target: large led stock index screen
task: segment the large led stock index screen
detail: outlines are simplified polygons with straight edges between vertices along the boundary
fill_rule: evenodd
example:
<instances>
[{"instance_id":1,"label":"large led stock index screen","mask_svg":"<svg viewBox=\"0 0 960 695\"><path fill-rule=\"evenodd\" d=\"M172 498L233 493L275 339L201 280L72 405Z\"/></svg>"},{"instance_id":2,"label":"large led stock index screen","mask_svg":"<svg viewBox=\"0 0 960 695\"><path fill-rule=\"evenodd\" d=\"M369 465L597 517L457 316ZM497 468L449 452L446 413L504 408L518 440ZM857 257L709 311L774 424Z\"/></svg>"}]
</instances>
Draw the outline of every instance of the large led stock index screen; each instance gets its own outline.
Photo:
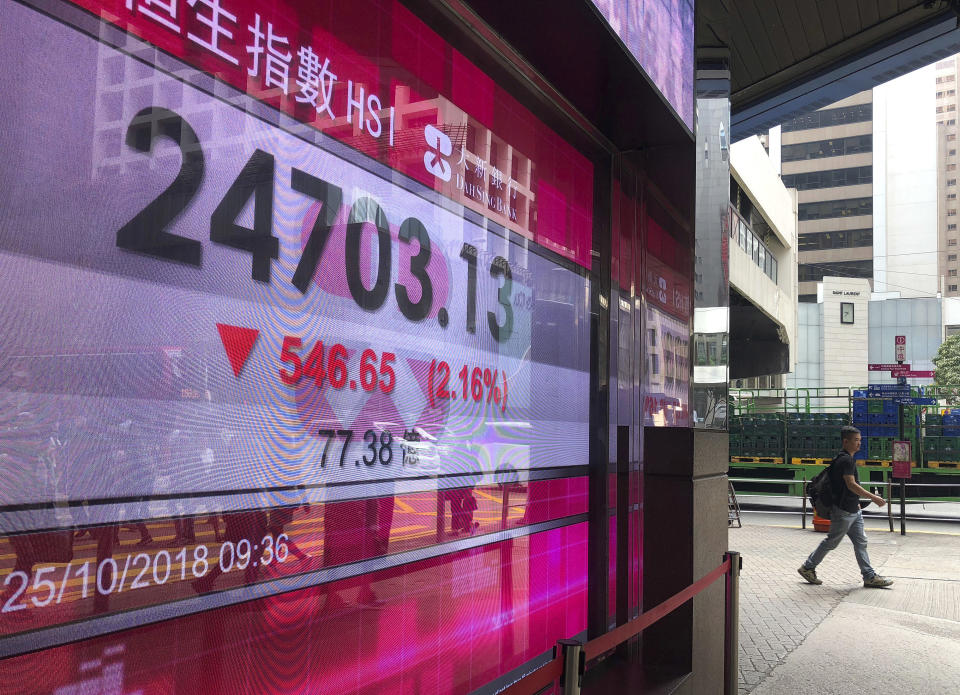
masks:
<instances>
[{"instance_id":1,"label":"large led stock index screen","mask_svg":"<svg viewBox=\"0 0 960 695\"><path fill-rule=\"evenodd\" d=\"M564 479L587 465L590 288L586 270L591 246L593 165L396 2L253 4L244 0L143 0L22 3L0 0L0 65L5 85L0 151L0 269L6 289L0 303L0 543L6 552L0 570L0 658L48 645L84 637L83 621L123 613L127 619L91 630L90 636L154 621L441 556L445 541L460 551L585 521L585 487ZM586 567L575 575L557 609L579 616ZM542 647L532 637L515 648L520 663ZM529 577L547 556L528 547ZM356 601L382 604L362 581ZM176 612L142 613L177 601Z\"/></svg>"}]
</instances>

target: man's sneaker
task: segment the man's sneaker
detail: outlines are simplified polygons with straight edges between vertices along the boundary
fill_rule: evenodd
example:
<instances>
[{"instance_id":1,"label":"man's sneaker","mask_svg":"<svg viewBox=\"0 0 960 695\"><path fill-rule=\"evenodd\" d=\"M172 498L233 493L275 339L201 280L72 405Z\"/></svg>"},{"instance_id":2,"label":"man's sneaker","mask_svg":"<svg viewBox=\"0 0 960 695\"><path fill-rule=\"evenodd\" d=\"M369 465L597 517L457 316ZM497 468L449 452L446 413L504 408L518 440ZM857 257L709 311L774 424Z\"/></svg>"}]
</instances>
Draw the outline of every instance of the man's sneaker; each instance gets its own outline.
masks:
<instances>
[{"instance_id":1,"label":"man's sneaker","mask_svg":"<svg viewBox=\"0 0 960 695\"><path fill-rule=\"evenodd\" d=\"M864 580L864 587L873 588L883 588L891 586L894 582L890 579L881 576L876 573L873 577Z\"/></svg>"},{"instance_id":2,"label":"man's sneaker","mask_svg":"<svg viewBox=\"0 0 960 695\"><path fill-rule=\"evenodd\" d=\"M802 566L796 571L809 583L815 585L821 585L823 581L818 578L815 570L806 568Z\"/></svg>"}]
</instances>

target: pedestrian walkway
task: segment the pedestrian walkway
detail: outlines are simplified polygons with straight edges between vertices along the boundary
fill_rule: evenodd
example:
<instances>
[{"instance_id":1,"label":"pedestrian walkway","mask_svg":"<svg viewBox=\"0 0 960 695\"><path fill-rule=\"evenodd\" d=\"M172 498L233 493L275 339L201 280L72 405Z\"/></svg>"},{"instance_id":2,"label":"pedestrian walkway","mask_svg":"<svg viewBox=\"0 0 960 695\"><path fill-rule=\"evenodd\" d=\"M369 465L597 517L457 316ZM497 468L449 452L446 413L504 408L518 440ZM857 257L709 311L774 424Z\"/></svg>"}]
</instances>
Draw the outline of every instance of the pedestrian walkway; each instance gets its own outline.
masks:
<instances>
[{"instance_id":1,"label":"pedestrian walkway","mask_svg":"<svg viewBox=\"0 0 960 695\"><path fill-rule=\"evenodd\" d=\"M729 547L742 553L740 612L740 695L859 693L915 694L960 693L960 524L956 533L924 533L919 527L905 536L889 533L879 521L866 523L871 563L881 575L896 579L892 589L864 589L851 544L846 538L816 569L824 584L816 586L805 583L796 570L824 535L780 519L744 514L744 527L729 530Z\"/></svg>"}]
</instances>

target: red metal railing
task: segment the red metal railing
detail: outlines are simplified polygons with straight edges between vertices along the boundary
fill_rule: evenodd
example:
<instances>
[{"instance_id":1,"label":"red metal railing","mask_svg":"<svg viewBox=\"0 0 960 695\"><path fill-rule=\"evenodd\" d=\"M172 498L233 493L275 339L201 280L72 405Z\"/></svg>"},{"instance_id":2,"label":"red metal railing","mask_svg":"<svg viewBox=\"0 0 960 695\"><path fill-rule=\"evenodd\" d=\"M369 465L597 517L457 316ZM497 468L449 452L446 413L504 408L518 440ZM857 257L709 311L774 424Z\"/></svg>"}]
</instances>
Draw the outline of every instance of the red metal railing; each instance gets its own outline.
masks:
<instances>
[{"instance_id":1,"label":"red metal railing","mask_svg":"<svg viewBox=\"0 0 960 695\"><path fill-rule=\"evenodd\" d=\"M501 695L534 695L563 677L577 673L580 677L591 661L629 640L691 599L723 576L728 577L725 623L725 689L727 693L736 692L736 661L737 649L736 645L738 600L737 582L741 563L739 553L728 552L720 565L697 581L636 618L584 644L562 641L554 651L554 658L548 663L501 691ZM579 683L564 683L564 695L579 694ZM580 663L570 664L571 659L575 659ZM575 647L573 654L570 649L571 645Z\"/></svg>"}]
</instances>

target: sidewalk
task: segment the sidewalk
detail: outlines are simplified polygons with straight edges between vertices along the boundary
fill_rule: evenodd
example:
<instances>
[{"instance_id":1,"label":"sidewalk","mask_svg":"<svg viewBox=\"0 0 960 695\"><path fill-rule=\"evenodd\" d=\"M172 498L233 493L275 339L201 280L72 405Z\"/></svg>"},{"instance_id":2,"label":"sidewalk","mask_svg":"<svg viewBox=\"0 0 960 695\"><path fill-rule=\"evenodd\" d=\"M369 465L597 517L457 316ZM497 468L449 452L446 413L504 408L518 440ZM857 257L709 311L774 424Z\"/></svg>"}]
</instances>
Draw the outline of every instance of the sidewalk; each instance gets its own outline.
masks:
<instances>
[{"instance_id":1,"label":"sidewalk","mask_svg":"<svg viewBox=\"0 0 960 695\"><path fill-rule=\"evenodd\" d=\"M891 590L864 589L850 541L845 538L817 569L823 586L807 585L795 571L824 535L800 528L798 520L743 514L744 528L730 528L729 547L743 554L740 599L740 695L859 693L916 694L960 693L960 524L952 533L925 533L916 521L906 537L887 532L885 522L867 520L870 561L880 574L896 580Z\"/></svg>"}]
</instances>

